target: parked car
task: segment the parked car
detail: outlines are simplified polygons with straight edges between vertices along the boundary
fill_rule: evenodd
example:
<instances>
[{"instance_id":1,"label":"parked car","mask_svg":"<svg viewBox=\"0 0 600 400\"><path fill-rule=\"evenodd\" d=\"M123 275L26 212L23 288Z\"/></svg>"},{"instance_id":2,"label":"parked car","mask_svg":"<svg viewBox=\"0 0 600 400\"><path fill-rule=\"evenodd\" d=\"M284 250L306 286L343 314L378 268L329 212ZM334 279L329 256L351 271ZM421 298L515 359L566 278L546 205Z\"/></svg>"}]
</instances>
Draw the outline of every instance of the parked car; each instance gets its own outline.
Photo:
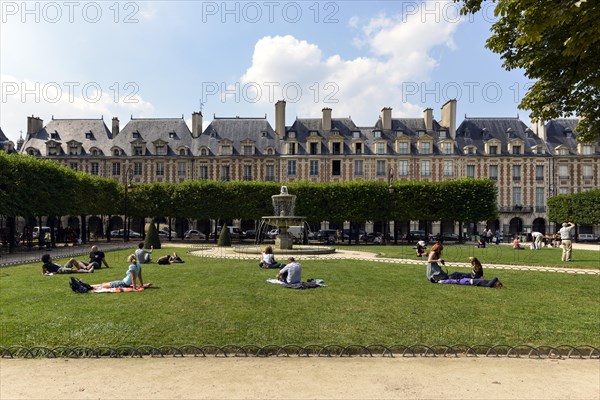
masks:
<instances>
[{"instance_id":1,"label":"parked car","mask_svg":"<svg viewBox=\"0 0 600 400\"><path fill-rule=\"evenodd\" d=\"M256 229L249 229L244 232L244 237L250 239L255 239L257 234Z\"/></svg>"},{"instance_id":2,"label":"parked car","mask_svg":"<svg viewBox=\"0 0 600 400\"><path fill-rule=\"evenodd\" d=\"M426 235L424 230L411 230L409 233L410 237L410 241L414 242L422 240L427 241L428 239ZM405 234L404 238L405 240L409 238Z\"/></svg>"},{"instance_id":3,"label":"parked car","mask_svg":"<svg viewBox=\"0 0 600 400\"><path fill-rule=\"evenodd\" d=\"M583 233L578 235L576 241L579 242L597 242L599 241L599 237L593 234L587 234Z\"/></svg>"},{"instance_id":4,"label":"parked car","mask_svg":"<svg viewBox=\"0 0 600 400\"><path fill-rule=\"evenodd\" d=\"M317 239L318 241L330 244L335 244L336 242L337 230L333 230L329 229L331 230L319 230L317 234Z\"/></svg>"},{"instance_id":5,"label":"parked car","mask_svg":"<svg viewBox=\"0 0 600 400\"><path fill-rule=\"evenodd\" d=\"M277 228L275 228L268 231L266 236L271 239L274 239L278 234L279 236L279 229Z\"/></svg>"},{"instance_id":6,"label":"parked car","mask_svg":"<svg viewBox=\"0 0 600 400\"><path fill-rule=\"evenodd\" d=\"M195 239L204 240L206 239L206 235L203 233L197 230L192 229L187 231L184 234L184 239Z\"/></svg>"},{"instance_id":7,"label":"parked car","mask_svg":"<svg viewBox=\"0 0 600 400\"><path fill-rule=\"evenodd\" d=\"M111 237L124 237L125 230L124 229L120 229L118 230L114 230L110 232ZM143 235L139 233L132 230L129 230L129 235L128 233L129 238L141 238L142 236Z\"/></svg>"},{"instance_id":8,"label":"parked car","mask_svg":"<svg viewBox=\"0 0 600 400\"><path fill-rule=\"evenodd\" d=\"M230 237L233 239L238 239L242 238L242 232L239 228L231 226L228 226L229 234L230 232ZM223 228L219 226L218 228L217 226L217 238L219 237L222 229ZM214 239L214 233L215 232L211 233L210 237Z\"/></svg>"},{"instance_id":9,"label":"parked car","mask_svg":"<svg viewBox=\"0 0 600 400\"><path fill-rule=\"evenodd\" d=\"M167 238L169 237L169 233L168 229L159 229L158 232L159 237L163 238ZM175 231L171 231L171 238L173 239L177 237L177 235Z\"/></svg>"},{"instance_id":10,"label":"parked car","mask_svg":"<svg viewBox=\"0 0 600 400\"><path fill-rule=\"evenodd\" d=\"M370 243L381 244L383 237L383 235L379 232L371 232L369 233L365 233L361 235L360 234L359 240L366 243Z\"/></svg>"},{"instance_id":11,"label":"parked car","mask_svg":"<svg viewBox=\"0 0 600 400\"><path fill-rule=\"evenodd\" d=\"M447 232L442 234L442 241L445 242L459 241L459 235L452 233ZM438 235L436 234L430 234L429 236L429 240L430 242L434 242L438 240Z\"/></svg>"}]
</instances>

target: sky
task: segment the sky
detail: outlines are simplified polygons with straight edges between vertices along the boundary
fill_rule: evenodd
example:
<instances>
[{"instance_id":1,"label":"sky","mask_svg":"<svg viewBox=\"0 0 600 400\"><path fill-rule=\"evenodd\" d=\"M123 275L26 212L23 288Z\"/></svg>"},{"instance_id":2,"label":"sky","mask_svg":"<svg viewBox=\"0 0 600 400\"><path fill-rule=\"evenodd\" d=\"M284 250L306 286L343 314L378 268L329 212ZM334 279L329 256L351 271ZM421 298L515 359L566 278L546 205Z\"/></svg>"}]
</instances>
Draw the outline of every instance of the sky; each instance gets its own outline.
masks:
<instances>
[{"instance_id":1,"label":"sky","mask_svg":"<svg viewBox=\"0 0 600 400\"><path fill-rule=\"evenodd\" d=\"M184 118L191 127L191 113L201 110L205 127L216 117L265 117L274 127L274 103L286 99L286 125L291 125L296 118L319 118L324 107L332 108L332 118L351 117L358 126L374 126L383 107L392 107L392 117L421 117L424 108L432 108L436 119L441 119L440 107L449 99L458 99L457 125L466 117L519 117L529 125L528 113L516 107L531 83L520 70L504 71L500 57L484 47L495 20L493 4L484 4L483 10L474 16L458 16L458 6L450 1L241 1L0 1L0 126L7 137L15 142L27 129L27 116L35 115L47 122L53 118L103 118L110 130L112 117L119 117L122 127L132 118Z\"/></svg>"}]
</instances>

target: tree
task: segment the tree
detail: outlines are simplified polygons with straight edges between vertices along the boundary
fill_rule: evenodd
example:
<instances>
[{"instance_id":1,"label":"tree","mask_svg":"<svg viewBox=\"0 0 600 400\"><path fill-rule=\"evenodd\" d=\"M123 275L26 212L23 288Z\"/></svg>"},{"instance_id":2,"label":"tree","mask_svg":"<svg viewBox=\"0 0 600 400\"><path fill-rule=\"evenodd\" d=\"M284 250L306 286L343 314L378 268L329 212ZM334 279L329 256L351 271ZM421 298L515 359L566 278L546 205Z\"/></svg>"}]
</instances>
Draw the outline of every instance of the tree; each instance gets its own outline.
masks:
<instances>
[{"instance_id":1,"label":"tree","mask_svg":"<svg viewBox=\"0 0 600 400\"><path fill-rule=\"evenodd\" d=\"M228 228L226 224L223 224L220 235L218 241L217 246L222 247L231 247L232 243L231 240L231 236Z\"/></svg>"},{"instance_id":2,"label":"tree","mask_svg":"<svg viewBox=\"0 0 600 400\"><path fill-rule=\"evenodd\" d=\"M145 248L149 248L153 247L155 249L159 249L161 248L161 244L159 234L158 236L158 231L154 222L153 221L148 224L146 235L144 242L144 246Z\"/></svg>"},{"instance_id":3,"label":"tree","mask_svg":"<svg viewBox=\"0 0 600 400\"><path fill-rule=\"evenodd\" d=\"M553 1L515 0L491 0L496 3L495 14L499 18L492 28L492 36L487 40L486 47L499 54L504 61L503 66L508 70L522 68L528 78L536 80L519 105L520 109L532 110L530 115L533 120L548 120L565 116L578 115L580 119L577 128L579 142L592 142L600 139L600 70L600 27L600 2L589 0L557 0ZM478 12L485 0L453 0L463 4L461 12L465 14Z\"/></svg>"}]
</instances>

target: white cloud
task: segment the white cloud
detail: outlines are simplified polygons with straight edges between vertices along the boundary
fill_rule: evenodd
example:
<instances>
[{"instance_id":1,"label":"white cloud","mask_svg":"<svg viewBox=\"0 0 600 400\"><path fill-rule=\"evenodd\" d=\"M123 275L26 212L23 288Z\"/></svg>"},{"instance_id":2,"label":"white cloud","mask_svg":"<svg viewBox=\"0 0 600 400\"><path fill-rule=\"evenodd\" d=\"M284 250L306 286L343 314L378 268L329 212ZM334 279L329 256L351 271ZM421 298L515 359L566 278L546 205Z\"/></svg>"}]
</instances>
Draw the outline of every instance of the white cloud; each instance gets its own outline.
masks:
<instances>
[{"instance_id":1,"label":"white cloud","mask_svg":"<svg viewBox=\"0 0 600 400\"><path fill-rule=\"evenodd\" d=\"M130 90L121 89L119 93L115 93L115 88L103 87L95 82L88 83L87 90L83 89L86 84L68 85L51 82L38 82L9 75L1 74L0 79L2 97L1 101L0 126L8 138L14 141L18 140L21 130L25 138L27 126L25 116L32 115L38 116L45 121L55 118L98 118L103 117L108 125L113 116L117 116L122 120L128 120L131 114L137 117L153 116L154 106Z\"/></svg>"},{"instance_id":2,"label":"white cloud","mask_svg":"<svg viewBox=\"0 0 600 400\"><path fill-rule=\"evenodd\" d=\"M338 54L325 55L318 45L290 36L269 36L261 38L255 45L252 62L240 79L242 85L257 85L262 87L262 95L255 103L264 110L264 106L282 98L287 99L289 115L295 111L297 115L318 117L322 107L332 107L334 117L351 115L357 124L366 125L374 123L382 107L391 106L394 110L392 115L416 117L421 116L422 106L402 102L402 87L404 82L420 82L428 80L439 62L431 55L433 49L438 46L454 49L453 35L458 26L457 21L446 21L442 18L423 18L417 13L407 16L389 16L381 14L367 21L354 17L349 20L350 26L359 30L360 36L346 40L360 46L367 54L353 59L345 59ZM303 89L300 99L293 98L297 91L286 92L281 89L286 85L297 85ZM266 95L268 91L265 82L276 82L280 85L274 92L275 98Z\"/></svg>"}]
</instances>

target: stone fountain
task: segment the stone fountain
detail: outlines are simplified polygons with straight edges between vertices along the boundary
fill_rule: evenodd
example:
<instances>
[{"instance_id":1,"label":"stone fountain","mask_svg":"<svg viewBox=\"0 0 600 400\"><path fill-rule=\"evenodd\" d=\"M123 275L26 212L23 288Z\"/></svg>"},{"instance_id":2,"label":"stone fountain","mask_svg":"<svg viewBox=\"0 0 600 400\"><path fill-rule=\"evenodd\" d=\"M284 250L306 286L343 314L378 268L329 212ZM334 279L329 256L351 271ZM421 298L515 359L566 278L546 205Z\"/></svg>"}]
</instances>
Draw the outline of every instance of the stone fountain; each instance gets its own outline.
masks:
<instances>
[{"instance_id":1,"label":"stone fountain","mask_svg":"<svg viewBox=\"0 0 600 400\"><path fill-rule=\"evenodd\" d=\"M262 217L263 222L268 225L276 227L280 230L275 242L275 247L284 250L291 250L293 247L293 238L287 230L288 227L298 225L303 226L304 222L306 218L304 217L294 215L295 204L296 196L289 194L286 186L282 186L279 194L272 196L272 201L274 212L274 216L266 216Z\"/></svg>"}]
</instances>

